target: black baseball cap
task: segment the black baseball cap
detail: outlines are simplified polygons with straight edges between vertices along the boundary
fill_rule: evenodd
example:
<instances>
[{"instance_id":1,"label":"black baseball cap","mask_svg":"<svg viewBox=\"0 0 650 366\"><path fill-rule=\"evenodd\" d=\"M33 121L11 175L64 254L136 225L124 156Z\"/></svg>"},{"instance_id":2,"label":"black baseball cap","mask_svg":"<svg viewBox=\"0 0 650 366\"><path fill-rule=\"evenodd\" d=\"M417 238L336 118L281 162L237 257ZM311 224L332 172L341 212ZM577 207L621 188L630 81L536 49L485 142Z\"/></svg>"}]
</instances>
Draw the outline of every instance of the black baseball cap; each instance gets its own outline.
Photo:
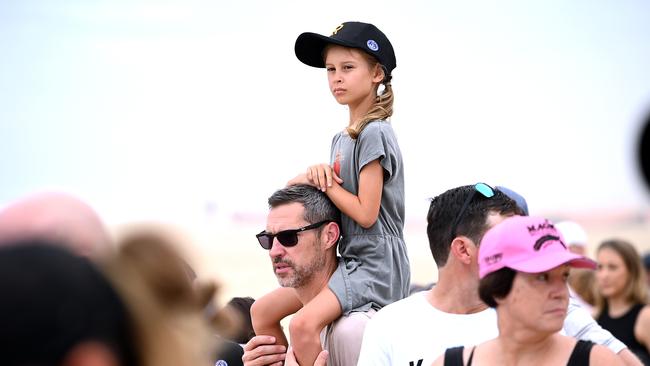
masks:
<instances>
[{"instance_id":1,"label":"black baseball cap","mask_svg":"<svg viewBox=\"0 0 650 366\"><path fill-rule=\"evenodd\" d=\"M375 57L386 69L387 75L390 75L392 71L396 66L396 60L394 51L392 46L385 34L372 24L359 22L345 22L335 28L330 36L324 36L319 34L308 32L300 34L295 43L295 51L296 55L300 61L310 66L321 68L325 68L323 51L327 45L332 44L359 49Z\"/></svg>"}]
</instances>

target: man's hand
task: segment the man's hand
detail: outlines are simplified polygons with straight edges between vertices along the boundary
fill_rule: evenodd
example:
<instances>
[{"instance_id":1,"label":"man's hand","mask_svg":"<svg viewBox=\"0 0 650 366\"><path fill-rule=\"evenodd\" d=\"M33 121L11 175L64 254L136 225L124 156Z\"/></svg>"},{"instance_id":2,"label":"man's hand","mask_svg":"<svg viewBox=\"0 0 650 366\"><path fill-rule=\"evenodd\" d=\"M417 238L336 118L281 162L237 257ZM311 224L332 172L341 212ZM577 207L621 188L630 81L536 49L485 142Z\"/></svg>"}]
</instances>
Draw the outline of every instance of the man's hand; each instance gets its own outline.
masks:
<instances>
[{"instance_id":1,"label":"man's hand","mask_svg":"<svg viewBox=\"0 0 650 366\"><path fill-rule=\"evenodd\" d=\"M275 366L282 366L285 358L285 346L275 344L275 337L260 335L252 338L244 347L244 354L242 359L244 366L266 366L270 365Z\"/></svg>"},{"instance_id":2,"label":"man's hand","mask_svg":"<svg viewBox=\"0 0 650 366\"><path fill-rule=\"evenodd\" d=\"M319 353L319 354L316 359L313 366L327 366L328 351L324 350ZM286 355L285 366L298 366L298 362L296 361L295 356L290 346L289 348Z\"/></svg>"}]
</instances>

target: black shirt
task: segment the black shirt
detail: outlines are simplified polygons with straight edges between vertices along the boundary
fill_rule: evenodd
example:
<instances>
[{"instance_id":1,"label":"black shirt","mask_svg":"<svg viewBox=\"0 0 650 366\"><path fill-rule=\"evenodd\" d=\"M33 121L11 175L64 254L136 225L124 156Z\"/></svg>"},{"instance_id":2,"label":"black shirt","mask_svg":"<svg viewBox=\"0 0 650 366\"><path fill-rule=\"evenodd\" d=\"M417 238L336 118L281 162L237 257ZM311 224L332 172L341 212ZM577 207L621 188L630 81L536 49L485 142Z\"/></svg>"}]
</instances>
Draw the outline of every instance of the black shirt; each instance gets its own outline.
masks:
<instances>
[{"instance_id":1,"label":"black shirt","mask_svg":"<svg viewBox=\"0 0 650 366\"><path fill-rule=\"evenodd\" d=\"M638 341L634 335L634 327L640 312L645 305L643 304L636 304L627 312L621 316L614 318L609 316L607 303L603 310L596 320L603 328L611 332L616 338L622 342L646 365L650 365L650 355L645 346L638 342Z\"/></svg>"}]
</instances>

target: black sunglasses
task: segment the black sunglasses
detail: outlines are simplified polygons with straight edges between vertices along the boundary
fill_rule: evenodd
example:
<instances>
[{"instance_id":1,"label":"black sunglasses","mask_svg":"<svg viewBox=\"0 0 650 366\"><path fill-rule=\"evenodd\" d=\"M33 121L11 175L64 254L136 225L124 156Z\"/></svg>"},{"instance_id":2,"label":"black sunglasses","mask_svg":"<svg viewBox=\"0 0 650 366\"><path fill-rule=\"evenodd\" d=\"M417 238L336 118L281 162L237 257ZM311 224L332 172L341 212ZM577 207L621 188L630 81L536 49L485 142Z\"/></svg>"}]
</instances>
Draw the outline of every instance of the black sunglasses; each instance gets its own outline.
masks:
<instances>
[{"instance_id":1,"label":"black sunglasses","mask_svg":"<svg viewBox=\"0 0 650 366\"><path fill-rule=\"evenodd\" d=\"M298 233L308 230L318 228L323 225L327 223L332 222L332 220L325 220L296 229L290 229L281 231L274 234L267 233L265 230L256 235L257 238L261 247L267 250L270 250L272 246L274 238L278 239L279 243L286 247L291 247L295 246L298 242Z\"/></svg>"},{"instance_id":2,"label":"black sunglasses","mask_svg":"<svg viewBox=\"0 0 650 366\"><path fill-rule=\"evenodd\" d=\"M452 240L456 237L456 233L457 227L461 220L468 206L475 196L478 191L481 195L486 198L492 198L495 194L495 190L487 184L482 183L475 184L471 193L466 199L461 209L455 219L452 226L451 232L452 236Z\"/></svg>"}]
</instances>

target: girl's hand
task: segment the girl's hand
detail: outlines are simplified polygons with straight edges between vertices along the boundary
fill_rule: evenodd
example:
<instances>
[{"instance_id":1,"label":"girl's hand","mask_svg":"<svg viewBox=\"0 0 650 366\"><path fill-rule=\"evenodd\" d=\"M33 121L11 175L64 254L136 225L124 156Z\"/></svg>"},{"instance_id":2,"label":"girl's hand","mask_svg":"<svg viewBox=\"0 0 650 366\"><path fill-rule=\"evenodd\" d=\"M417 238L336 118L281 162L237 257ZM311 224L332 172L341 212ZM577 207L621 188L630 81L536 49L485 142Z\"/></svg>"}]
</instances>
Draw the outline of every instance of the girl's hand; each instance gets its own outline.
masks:
<instances>
[{"instance_id":1,"label":"girl's hand","mask_svg":"<svg viewBox=\"0 0 650 366\"><path fill-rule=\"evenodd\" d=\"M343 180L336 174L330 165L326 164L316 164L308 168L306 172L306 178L309 180L310 184L324 192L330 187L332 186L332 180L335 180L338 184L342 184Z\"/></svg>"},{"instance_id":2,"label":"girl's hand","mask_svg":"<svg viewBox=\"0 0 650 366\"><path fill-rule=\"evenodd\" d=\"M302 184L313 185L307 178L305 173L301 174L300 174L287 182L287 186Z\"/></svg>"}]
</instances>

